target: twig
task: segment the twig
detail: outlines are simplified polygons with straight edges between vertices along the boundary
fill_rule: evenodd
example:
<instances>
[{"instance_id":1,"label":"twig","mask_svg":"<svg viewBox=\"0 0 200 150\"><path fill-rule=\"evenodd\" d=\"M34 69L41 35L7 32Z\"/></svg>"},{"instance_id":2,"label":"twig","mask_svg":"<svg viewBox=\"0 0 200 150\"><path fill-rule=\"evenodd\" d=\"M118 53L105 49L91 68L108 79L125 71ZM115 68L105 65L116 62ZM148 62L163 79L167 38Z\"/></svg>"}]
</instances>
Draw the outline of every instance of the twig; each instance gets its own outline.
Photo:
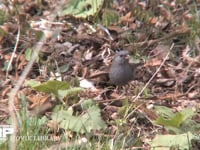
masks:
<instances>
[{"instance_id":1,"label":"twig","mask_svg":"<svg viewBox=\"0 0 200 150\"><path fill-rule=\"evenodd\" d=\"M159 67L153 75L145 85L143 88L134 99L135 100L137 100L141 95L147 87L157 74L160 70L162 66L163 66L167 59L170 53L172 48L174 47L174 43L173 43L170 48L170 49L162 62Z\"/></svg>"},{"instance_id":2,"label":"twig","mask_svg":"<svg viewBox=\"0 0 200 150\"><path fill-rule=\"evenodd\" d=\"M153 75L149 80L138 94L134 99L133 101L139 100L138 99L147 87L157 74L160 70L162 66L163 66L167 59L170 53L174 46L174 43L173 43L170 48L170 49L162 62L159 67ZM127 115L126 118L126 119L134 113L136 111L133 111ZM141 105L139 105L135 110L139 108Z\"/></svg>"},{"instance_id":3,"label":"twig","mask_svg":"<svg viewBox=\"0 0 200 150\"><path fill-rule=\"evenodd\" d=\"M17 138L15 138L17 134L17 131L18 127L16 113L15 115L16 109L14 103L15 95L12 96L14 97L11 96L13 92L11 90L11 93L9 93L9 97L13 97L11 98L9 98L9 102L8 103L9 105L8 110L9 108L9 113L11 118L12 124L12 126L14 130L13 137L15 137L11 139L11 149L15 150L16 148L16 143L15 139ZM18 46L20 35L20 23L18 19L18 30L17 39L15 45L14 50L13 52L10 60L8 66L6 73L6 80L8 77L8 73L13 60Z\"/></svg>"},{"instance_id":4,"label":"twig","mask_svg":"<svg viewBox=\"0 0 200 150\"><path fill-rule=\"evenodd\" d=\"M14 88L10 91L9 96L9 112L11 117L12 125L14 129L14 132L13 137L10 141L10 149L15 150L16 150L16 141L17 129L18 123L17 125L17 120L15 112L14 100L19 90L27 76L32 67L34 63L36 58L37 58L39 53L46 40L46 38L44 34L41 39L33 48L33 53L31 59L28 63L24 70L20 76ZM19 41L20 29L18 28L18 32L17 39L14 52L13 51L13 56L11 58L10 65L11 63L13 58ZM53 14L57 14L58 10L60 10L62 5L63 3L64 5L64 0L63 2L62 0L61 5L57 6L54 11ZM52 15L50 19L50 21L56 20L55 19L56 15ZM66 1L65 3L67 3ZM19 27L21 26L17 26Z\"/></svg>"},{"instance_id":5,"label":"twig","mask_svg":"<svg viewBox=\"0 0 200 150\"><path fill-rule=\"evenodd\" d=\"M13 61L14 57L16 53L17 48L19 43L20 33L21 33L20 30L20 24L18 20L18 31L16 39L17 39L15 45L12 55L7 68L6 73L6 79L8 79L8 76L9 70Z\"/></svg>"}]
</instances>

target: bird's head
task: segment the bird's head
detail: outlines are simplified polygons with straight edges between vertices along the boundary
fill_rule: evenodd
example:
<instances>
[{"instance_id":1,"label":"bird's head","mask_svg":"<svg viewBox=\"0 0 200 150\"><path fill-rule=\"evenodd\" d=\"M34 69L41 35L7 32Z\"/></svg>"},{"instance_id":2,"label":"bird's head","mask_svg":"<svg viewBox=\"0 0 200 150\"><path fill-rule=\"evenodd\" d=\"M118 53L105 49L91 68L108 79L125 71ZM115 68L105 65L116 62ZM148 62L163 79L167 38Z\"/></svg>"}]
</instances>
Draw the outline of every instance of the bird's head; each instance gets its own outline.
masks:
<instances>
[{"instance_id":1,"label":"bird's head","mask_svg":"<svg viewBox=\"0 0 200 150\"><path fill-rule=\"evenodd\" d=\"M114 63L120 64L127 63L129 59L128 55L128 51L122 50L124 51L117 52L114 59Z\"/></svg>"}]
</instances>

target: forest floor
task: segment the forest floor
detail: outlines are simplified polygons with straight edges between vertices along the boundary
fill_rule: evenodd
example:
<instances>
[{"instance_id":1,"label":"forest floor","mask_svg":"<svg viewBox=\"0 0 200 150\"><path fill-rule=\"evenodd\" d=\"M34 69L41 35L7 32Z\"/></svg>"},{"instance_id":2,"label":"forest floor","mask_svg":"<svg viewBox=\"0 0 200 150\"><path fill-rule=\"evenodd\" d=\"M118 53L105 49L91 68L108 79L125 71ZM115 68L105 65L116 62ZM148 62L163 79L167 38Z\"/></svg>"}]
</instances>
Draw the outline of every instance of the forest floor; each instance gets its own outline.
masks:
<instances>
[{"instance_id":1,"label":"forest floor","mask_svg":"<svg viewBox=\"0 0 200 150\"><path fill-rule=\"evenodd\" d=\"M75 0L71 2L65 0L61 1L47 0L36 1L30 0L16 0L14 1L3 1L0 5L0 68L0 124L3 130L3 125L11 125L16 130L13 134L17 137L22 136L26 137L47 135L51 140L43 141L18 139L10 145L8 141L0 141L0 148L7 149L12 146L18 149L108 149L191 149L196 150L200 149L200 38L200 0L176 0L166 1L154 0L150 1L146 0L87 0L83 1ZM115 54L121 50L128 50L130 57L130 63L135 64L133 80L125 86L118 88L109 82L108 72Z\"/></svg>"}]
</instances>

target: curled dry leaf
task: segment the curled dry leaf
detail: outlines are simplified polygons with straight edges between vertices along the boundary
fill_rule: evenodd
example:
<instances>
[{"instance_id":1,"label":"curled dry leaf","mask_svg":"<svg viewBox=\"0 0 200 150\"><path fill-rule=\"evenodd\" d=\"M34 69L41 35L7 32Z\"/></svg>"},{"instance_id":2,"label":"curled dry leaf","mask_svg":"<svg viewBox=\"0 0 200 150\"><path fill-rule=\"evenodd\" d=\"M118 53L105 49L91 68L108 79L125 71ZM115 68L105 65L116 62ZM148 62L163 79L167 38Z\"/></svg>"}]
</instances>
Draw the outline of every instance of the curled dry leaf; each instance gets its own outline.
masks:
<instances>
[{"instance_id":1,"label":"curled dry leaf","mask_svg":"<svg viewBox=\"0 0 200 150\"><path fill-rule=\"evenodd\" d=\"M156 83L157 83L166 87L171 87L175 84L175 80L173 79L156 79Z\"/></svg>"},{"instance_id":2,"label":"curled dry leaf","mask_svg":"<svg viewBox=\"0 0 200 150\"><path fill-rule=\"evenodd\" d=\"M80 82L80 87L86 88L87 89L96 90L96 89L92 82L89 81L85 79L81 79Z\"/></svg>"}]
</instances>

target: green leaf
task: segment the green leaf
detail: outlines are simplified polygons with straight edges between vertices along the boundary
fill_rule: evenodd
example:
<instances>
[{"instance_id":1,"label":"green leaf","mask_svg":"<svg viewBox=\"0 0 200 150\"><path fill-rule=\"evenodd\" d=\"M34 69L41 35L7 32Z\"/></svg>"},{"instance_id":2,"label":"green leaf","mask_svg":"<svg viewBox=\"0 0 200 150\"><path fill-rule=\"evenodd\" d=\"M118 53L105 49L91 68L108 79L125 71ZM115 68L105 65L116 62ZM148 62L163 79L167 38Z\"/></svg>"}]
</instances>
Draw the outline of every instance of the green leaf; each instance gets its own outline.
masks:
<instances>
[{"instance_id":1,"label":"green leaf","mask_svg":"<svg viewBox=\"0 0 200 150\"><path fill-rule=\"evenodd\" d=\"M59 69L61 73L64 73L68 71L69 67L70 66L65 64L61 66L60 65Z\"/></svg>"},{"instance_id":2,"label":"green leaf","mask_svg":"<svg viewBox=\"0 0 200 150\"><path fill-rule=\"evenodd\" d=\"M87 110L89 108L94 105L94 101L90 99L89 100L85 100L81 105L81 106L83 110Z\"/></svg>"},{"instance_id":3,"label":"green leaf","mask_svg":"<svg viewBox=\"0 0 200 150\"><path fill-rule=\"evenodd\" d=\"M64 110L60 110L60 111L56 113L56 112L52 114L52 119L58 122L60 127L64 129L73 131L79 133L88 133L92 131L90 130L98 130L107 128L105 123L101 118L100 109L96 106L92 105L94 106L89 107L88 109L83 112L86 112L82 115L78 116L73 116L72 113L73 115L72 109Z\"/></svg>"},{"instance_id":4,"label":"green leaf","mask_svg":"<svg viewBox=\"0 0 200 150\"><path fill-rule=\"evenodd\" d=\"M157 114L159 114L159 116L156 120L155 123L158 124L163 125L167 130L172 132L175 133L182 133L186 131L190 131L194 131L195 128L192 125L193 124L194 124L191 119L191 117L195 115L194 111L191 109L186 109L180 112L174 113L173 114L172 110L166 107L162 106L157 106L156 109L155 108ZM189 124L191 124L191 125L187 130L184 129L186 128L183 128Z\"/></svg>"},{"instance_id":5,"label":"green leaf","mask_svg":"<svg viewBox=\"0 0 200 150\"><path fill-rule=\"evenodd\" d=\"M104 1L105 0L72 0L68 3L67 4L64 9L61 13L61 15L71 15L75 17L76 18L86 18L90 16L92 16L99 12L99 11L103 5Z\"/></svg>"},{"instance_id":6,"label":"green leaf","mask_svg":"<svg viewBox=\"0 0 200 150\"><path fill-rule=\"evenodd\" d=\"M5 71L7 71L8 69L9 61L6 60L4 63L4 66L2 70ZM13 67L11 63L9 70L9 71L11 71Z\"/></svg>"},{"instance_id":7,"label":"green leaf","mask_svg":"<svg viewBox=\"0 0 200 150\"><path fill-rule=\"evenodd\" d=\"M64 90L69 88L69 84L65 83L67 82L56 81L58 80L54 80L52 81L48 81L36 86L33 86L34 89L38 91L48 93L48 94L53 93L57 98L58 96L58 90Z\"/></svg>"},{"instance_id":8,"label":"green leaf","mask_svg":"<svg viewBox=\"0 0 200 150\"><path fill-rule=\"evenodd\" d=\"M27 48L25 52L25 57L27 61L30 61L32 57L33 53L33 50L31 48ZM35 61L35 62L39 62L39 57L37 57Z\"/></svg>"},{"instance_id":9,"label":"green leaf","mask_svg":"<svg viewBox=\"0 0 200 150\"><path fill-rule=\"evenodd\" d=\"M183 121L184 121L189 118L195 115L195 112L190 108L186 109L185 109L180 112L183 116Z\"/></svg>"},{"instance_id":10,"label":"green leaf","mask_svg":"<svg viewBox=\"0 0 200 150\"><path fill-rule=\"evenodd\" d=\"M162 115L163 117L167 117L167 118L173 115L173 113L171 109L167 107L163 106L155 106L155 111L158 115Z\"/></svg>"},{"instance_id":11,"label":"green leaf","mask_svg":"<svg viewBox=\"0 0 200 150\"><path fill-rule=\"evenodd\" d=\"M188 149L189 143L187 142L192 140L191 139L195 138L195 134L194 136L193 134L189 132L187 133L176 135L156 135L156 137L152 140L151 145L151 149L154 150L168 150L173 147L179 147L179 149Z\"/></svg>"},{"instance_id":12,"label":"green leaf","mask_svg":"<svg viewBox=\"0 0 200 150\"><path fill-rule=\"evenodd\" d=\"M191 117L195 114L194 113L192 109L186 109L180 112L175 113L171 113L173 112L167 108L163 107L159 107L163 109L162 111L165 116L163 115L161 115L157 118L156 123L160 124L161 125L167 126L178 127L187 119L190 117Z\"/></svg>"},{"instance_id":13,"label":"green leaf","mask_svg":"<svg viewBox=\"0 0 200 150\"><path fill-rule=\"evenodd\" d=\"M158 117L156 121L156 123L160 124L161 125L170 126L175 127L179 127L180 125L183 121L183 115L182 114L178 112L179 113L177 113L174 115L170 116L170 118L168 119L166 119L161 116Z\"/></svg>"},{"instance_id":14,"label":"green leaf","mask_svg":"<svg viewBox=\"0 0 200 150\"><path fill-rule=\"evenodd\" d=\"M27 61L30 61L32 54L32 49L28 48L27 48L25 52L25 57Z\"/></svg>"},{"instance_id":15,"label":"green leaf","mask_svg":"<svg viewBox=\"0 0 200 150\"><path fill-rule=\"evenodd\" d=\"M82 90L83 92L83 89L79 87L74 87L74 88L63 90L58 90L58 98L61 99L65 98L66 97L76 95L80 93Z\"/></svg>"},{"instance_id":16,"label":"green leaf","mask_svg":"<svg viewBox=\"0 0 200 150\"><path fill-rule=\"evenodd\" d=\"M39 81L33 80L26 80L25 82L25 86L35 87L40 85L41 83Z\"/></svg>"}]
</instances>

